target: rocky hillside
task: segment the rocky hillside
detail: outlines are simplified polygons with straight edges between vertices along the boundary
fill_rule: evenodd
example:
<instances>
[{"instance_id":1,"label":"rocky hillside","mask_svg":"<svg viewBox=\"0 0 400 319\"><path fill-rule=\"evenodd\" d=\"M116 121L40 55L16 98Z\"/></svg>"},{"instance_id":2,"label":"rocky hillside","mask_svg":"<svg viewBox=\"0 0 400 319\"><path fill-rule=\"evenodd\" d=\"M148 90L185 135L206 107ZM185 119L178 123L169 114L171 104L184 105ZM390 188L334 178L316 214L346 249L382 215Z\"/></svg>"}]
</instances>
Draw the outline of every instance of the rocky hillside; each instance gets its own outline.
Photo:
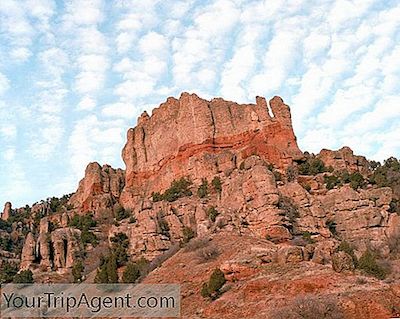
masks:
<instances>
[{"instance_id":1,"label":"rocky hillside","mask_svg":"<svg viewBox=\"0 0 400 319\"><path fill-rule=\"evenodd\" d=\"M99 282L177 282L182 284L184 318L389 318L400 312L400 207L400 162L393 157L381 164L356 155L347 146L337 151L323 150L317 155L301 152L297 145L291 122L290 108L278 96L267 102L263 97L257 97L256 104L241 105L218 98L208 101L184 92L179 99L169 98L149 115L143 112L136 127L129 130L122 154L126 171L90 162L75 194L53 199L15 210L7 203L2 214L0 258L3 282L28 277L31 272L36 282L94 281ZM208 281L213 271L222 278L220 288ZM313 315L298 313L301 308Z\"/></svg>"}]
</instances>

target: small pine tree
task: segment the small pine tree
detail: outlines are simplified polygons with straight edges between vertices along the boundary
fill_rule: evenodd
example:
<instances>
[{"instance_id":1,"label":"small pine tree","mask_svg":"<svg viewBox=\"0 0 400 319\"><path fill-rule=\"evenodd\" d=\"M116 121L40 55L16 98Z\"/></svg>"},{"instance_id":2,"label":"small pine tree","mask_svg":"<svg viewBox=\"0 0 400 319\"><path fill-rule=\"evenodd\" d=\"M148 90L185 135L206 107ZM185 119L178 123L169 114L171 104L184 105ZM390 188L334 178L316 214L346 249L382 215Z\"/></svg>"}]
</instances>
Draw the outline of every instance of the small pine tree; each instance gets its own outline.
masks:
<instances>
[{"instance_id":1,"label":"small pine tree","mask_svg":"<svg viewBox=\"0 0 400 319\"><path fill-rule=\"evenodd\" d=\"M97 269L96 275L94 281L96 283L108 283L108 276L106 264L104 264Z\"/></svg>"},{"instance_id":2,"label":"small pine tree","mask_svg":"<svg viewBox=\"0 0 400 319\"><path fill-rule=\"evenodd\" d=\"M106 268L107 270L108 282L111 283L118 283L117 263L116 257L113 255L111 255L108 260Z\"/></svg>"},{"instance_id":3,"label":"small pine tree","mask_svg":"<svg viewBox=\"0 0 400 319\"><path fill-rule=\"evenodd\" d=\"M136 281L140 276L140 270L138 265L134 263L128 263L125 270L124 270L122 278L123 283L135 283Z\"/></svg>"},{"instance_id":4,"label":"small pine tree","mask_svg":"<svg viewBox=\"0 0 400 319\"><path fill-rule=\"evenodd\" d=\"M76 283L81 282L83 274L84 268L84 267L81 260L79 260L73 265L72 272L74 283Z\"/></svg>"}]
</instances>

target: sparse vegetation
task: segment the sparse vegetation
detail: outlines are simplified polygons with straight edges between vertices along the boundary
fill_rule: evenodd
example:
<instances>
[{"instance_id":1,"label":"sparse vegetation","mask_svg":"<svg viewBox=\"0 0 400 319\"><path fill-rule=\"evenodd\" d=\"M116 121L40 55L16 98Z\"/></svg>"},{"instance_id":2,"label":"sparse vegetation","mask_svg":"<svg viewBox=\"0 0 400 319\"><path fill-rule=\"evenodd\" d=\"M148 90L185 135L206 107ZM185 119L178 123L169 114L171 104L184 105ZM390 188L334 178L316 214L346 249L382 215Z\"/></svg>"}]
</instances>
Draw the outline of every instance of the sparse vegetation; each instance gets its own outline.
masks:
<instances>
[{"instance_id":1,"label":"sparse vegetation","mask_svg":"<svg viewBox=\"0 0 400 319\"><path fill-rule=\"evenodd\" d=\"M34 282L33 278L33 274L31 270L24 270L19 273L15 275L13 279L13 283L19 284L26 283L32 283Z\"/></svg>"},{"instance_id":2,"label":"sparse vegetation","mask_svg":"<svg viewBox=\"0 0 400 319\"><path fill-rule=\"evenodd\" d=\"M190 189L191 184L192 186L192 182L187 178L183 177L178 180L174 180L171 184L170 188L168 189L162 194L159 192L153 192L152 194L152 198L153 202L157 202L163 200L165 200L169 202L173 202L180 198L193 195L191 190Z\"/></svg>"},{"instance_id":3,"label":"sparse vegetation","mask_svg":"<svg viewBox=\"0 0 400 319\"><path fill-rule=\"evenodd\" d=\"M184 226L183 229L183 241L184 243L188 243L191 239L195 237L195 233L194 232L190 227Z\"/></svg>"},{"instance_id":4,"label":"sparse vegetation","mask_svg":"<svg viewBox=\"0 0 400 319\"><path fill-rule=\"evenodd\" d=\"M201 264L202 263L203 263L211 261L216 259L220 254L219 250L213 245L210 245L208 246L198 250L197 252L197 256Z\"/></svg>"},{"instance_id":5,"label":"sparse vegetation","mask_svg":"<svg viewBox=\"0 0 400 319\"><path fill-rule=\"evenodd\" d=\"M222 191L222 185L220 177L216 176L215 176L212 181L212 183L211 181L213 187L216 192L220 195Z\"/></svg>"},{"instance_id":6,"label":"sparse vegetation","mask_svg":"<svg viewBox=\"0 0 400 319\"><path fill-rule=\"evenodd\" d=\"M343 311L339 306L337 301L332 297L318 297L310 295L303 296L299 296L290 302L287 306L279 308L273 311L271 318L278 319L296 319L300 318L305 319L314 319L318 318L333 319L344 319L345 317Z\"/></svg>"},{"instance_id":7,"label":"sparse vegetation","mask_svg":"<svg viewBox=\"0 0 400 319\"><path fill-rule=\"evenodd\" d=\"M84 268L83 264L81 260L79 260L73 265L72 270L72 274L74 283L78 283L82 281L83 274Z\"/></svg>"},{"instance_id":8,"label":"sparse vegetation","mask_svg":"<svg viewBox=\"0 0 400 319\"><path fill-rule=\"evenodd\" d=\"M202 182L197 191L197 195L201 198L204 198L208 196L209 192L208 187L208 183L207 179L203 178L202 181Z\"/></svg>"},{"instance_id":9,"label":"sparse vegetation","mask_svg":"<svg viewBox=\"0 0 400 319\"><path fill-rule=\"evenodd\" d=\"M157 215L158 232L161 234L163 234L165 236L170 237L170 232L169 234L170 228L168 223L163 216L164 215L162 211L160 211Z\"/></svg>"},{"instance_id":10,"label":"sparse vegetation","mask_svg":"<svg viewBox=\"0 0 400 319\"><path fill-rule=\"evenodd\" d=\"M315 242L314 241L312 238L312 234L310 232L306 231L302 233L302 237L306 242L310 244Z\"/></svg>"},{"instance_id":11,"label":"sparse vegetation","mask_svg":"<svg viewBox=\"0 0 400 319\"><path fill-rule=\"evenodd\" d=\"M131 216L129 220L130 225L131 224L136 223L136 221L137 221L135 216Z\"/></svg>"},{"instance_id":12,"label":"sparse vegetation","mask_svg":"<svg viewBox=\"0 0 400 319\"><path fill-rule=\"evenodd\" d=\"M123 273L122 280L123 283L135 283L140 276L140 270L139 266L135 263L128 263Z\"/></svg>"},{"instance_id":13,"label":"sparse vegetation","mask_svg":"<svg viewBox=\"0 0 400 319\"><path fill-rule=\"evenodd\" d=\"M182 197L191 196L192 194L191 190L189 188L192 184L192 182L188 179L184 177L183 177L178 180L174 180L172 183L170 188L165 191L163 195L163 199L167 201L172 202Z\"/></svg>"},{"instance_id":14,"label":"sparse vegetation","mask_svg":"<svg viewBox=\"0 0 400 319\"><path fill-rule=\"evenodd\" d=\"M187 244L185 247L185 251L189 252L191 251L195 251L201 248L207 247L209 245L210 241L210 239L208 238L196 238L187 243Z\"/></svg>"},{"instance_id":15,"label":"sparse vegetation","mask_svg":"<svg viewBox=\"0 0 400 319\"><path fill-rule=\"evenodd\" d=\"M365 273L373 276L377 278L382 280L383 279L388 275L389 271L390 270L385 267L384 267L378 262L376 253L374 253L371 249L367 249L364 253L360 258L358 262L358 268L364 272Z\"/></svg>"},{"instance_id":16,"label":"sparse vegetation","mask_svg":"<svg viewBox=\"0 0 400 319\"><path fill-rule=\"evenodd\" d=\"M110 238L111 244L112 254L115 258L118 267L123 265L127 262L128 258L127 249L129 246L129 239L127 235L123 233L117 233L116 235Z\"/></svg>"},{"instance_id":17,"label":"sparse vegetation","mask_svg":"<svg viewBox=\"0 0 400 319\"><path fill-rule=\"evenodd\" d=\"M68 225L69 227L73 227L82 230L88 230L91 228L95 227L97 224L93 217L93 214L91 213L83 215L74 215L72 219L69 221Z\"/></svg>"},{"instance_id":18,"label":"sparse vegetation","mask_svg":"<svg viewBox=\"0 0 400 319\"><path fill-rule=\"evenodd\" d=\"M81 240L84 245L91 244L95 247L98 243L98 240L96 235L90 230L97 225L97 222L93 219L93 215L91 214L87 214L85 215L74 215L72 219L69 221L68 226L71 227L77 228L81 230Z\"/></svg>"},{"instance_id":19,"label":"sparse vegetation","mask_svg":"<svg viewBox=\"0 0 400 319\"><path fill-rule=\"evenodd\" d=\"M324 175L324 181L328 190L330 190L337 186L341 185L341 182L339 177L335 175Z\"/></svg>"},{"instance_id":20,"label":"sparse vegetation","mask_svg":"<svg viewBox=\"0 0 400 319\"><path fill-rule=\"evenodd\" d=\"M153 192L152 195L152 201L154 202L158 202L163 200L163 195L159 192Z\"/></svg>"},{"instance_id":21,"label":"sparse vegetation","mask_svg":"<svg viewBox=\"0 0 400 319\"><path fill-rule=\"evenodd\" d=\"M207 212L206 212L209 219L213 222L215 222L216 218L219 214L219 213L215 207L216 206L210 206L207 210Z\"/></svg>"},{"instance_id":22,"label":"sparse vegetation","mask_svg":"<svg viewBox=\"0 0 400 319\"><path fill-rule=\"evenodd\" d=\"M313 156L309 156L306 161L298 165L298 171L300 175L316 175L320 173L326 172L327 170L323 161Z\"/></svg>"},{"instance_id":23,"label":"sparse vegetation","mask_svg":"<svg viewBox=\"0 0 400 319\"><path fill-rule=\"evenodd\" d=\"M219 297L221 293L221 289L224 285L226 283L226 279L223 272L218 268L216 268L211 275L209 279L208 283L204 283L202 287L201 292L202 297L207 298L209 298L213 300L217 299Z\"/></svg>"},{"instance_id":24,"label":"sparse vegetation","mask_svg":"<svg viewBox=\"0 0 400 319\"><path fill-rule=\"evenodd\" d=\"M5 262L2 263L0 273L0 284L8 283L12 282L14 277L17 273L18 272L18 268L16 265L5 261Z\"/></svg>"},{"instance_id":25,"label":"sparse vegetation","mask_svg":"<svg viewBox=\"0 0 400 319\"><path fill-rule=\"evenodd\" d=\"M124 209L120 204L116 204L114 207L114 216L116 220L117 221L119 222L120 221L130 217L131 215L131 210L128 209Z\"/></svg>"},{"instance_id":26,"label":"sparse vegetation","mask_svg":"<svg viewBox=\"0 0 400 319\"><path fill-rule=\"evenodd\" d=\"M292 182L296 180L298 175L298 170L292 165L288 167L286 171L286 175L288 182Z\"/></svg>"},{"instance_id":27,"label":"sparse vegetation","mask_svg":"<svg viewBox=\"0 0 400 319\"><path fill-rule=\"evenodd\" d=\"M358 260L356 256L354 251L354 247L351 244L344 240L339 245L337 249L337 251L342 251L346 253L352 257L353 262L356 268L358 264Z\"/></svg>"}]
</instances>

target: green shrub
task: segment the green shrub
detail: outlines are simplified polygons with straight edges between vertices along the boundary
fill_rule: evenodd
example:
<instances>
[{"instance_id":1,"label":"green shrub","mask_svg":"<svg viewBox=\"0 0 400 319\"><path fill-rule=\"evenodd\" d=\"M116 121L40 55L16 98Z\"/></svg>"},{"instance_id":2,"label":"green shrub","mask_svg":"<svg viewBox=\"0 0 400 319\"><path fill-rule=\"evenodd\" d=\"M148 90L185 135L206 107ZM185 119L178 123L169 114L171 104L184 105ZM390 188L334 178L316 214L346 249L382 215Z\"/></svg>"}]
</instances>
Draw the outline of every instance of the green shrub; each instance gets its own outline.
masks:
<instances>
[{"instance_id":1,"label":"green shrub","mask_svg":"<svg viewBox=\"0 0 400 319\"><path fill-rule=\"evenodd\" d=\"M128 263L123 273L122 280L123 283L135 283L140 276L140 270L137 264L135 263Z\"/></svg>"},{"instance_id":2,"label":"green shrub","mask_svg":"<svg viewBox=\"0 0 400 319\"><path fill-rule=\"evenodd\" d=\"M163 195L159 192L153 192L152 195L152 201L154 202L158 202L163 200Z\"/></svg>"},{"instance_id":3,"label":"green shrub","mask_svg":"<svg viewBox=\"0 0 400 319\"><path fill-rule=\"evenodd\" d=\"M365 182L364 177L358 172L356 172L351 174L349 179L350 181L350 186L355 190L357 190L359 188L364 186Z\"/></svg>"},{"instance_id":4,"label":"green shrub","mask_svg":"<svg viewBox=\"0 0 400 319\"><path fill-rule=\"evenodd\" d=\"M163 199L169 202L172 202L180 198L187 196L191 196L192 194L191 190L189 188L192 184L192 182L188 179L184 177L183 177L178 180L174 180L172 183L170 188L165 191L163 195Z\"/></svg>"},{"instance_id":5,"label":"green shrub","mask_svg":"<svg viewBox=\"0 0 400 319\"><path fill-rule=\"evenodd\" d=\"M312 238L312 234L310 232L306 231L302 233L302 238L308 243L314 243L314 240Z\"/></svg>"},{"instance_id":6,"label":"green shrub","mask_svg":"<svg viewBox=\"0 0 400 319\"><path fill-rule=\"evenodd\" d=\"M127 218L131 216L131 211L129 210L125 210L121 205L117 204L114 208L114 216L117 221L120 221Z\"/></svg>"},{"instance_id":7,"label":"green shrub","mask_svg":"<svg viewBox=\"0 0 400 319\"><path fill-rule=\"evenodd\" d=\"M15 275L13 279L13 283L19 284L26 283L32 283L34 282L33 278L33 274L31 270L24 270L19 273Z\"/></svg>"},{"instance_id":8,"label":"green shrub","mask_svg":"<svg viewBox=\"0 0 400 319\"><path fill-rule=\"evenodd\" d=\"M275 181L282 181L282 174L278 171L276 170L274 170L272 171L275 179Z\"/></svg>"},{"instance_id":9,"label":"green shrub","mask_svg":"<svg viewBox=\"0 0 400 319\"><path fill-rule=\"evenodd\" d=\"M338 176L334 175L329 175L331 176L325 175L324 176L324 181L326 185L326 188L329 190L333 189L334 187L339 185L341 184L340 179Z\"/></svg>"},{"instance_id":10,"label":"green shrub","mask_svg":"<svg viewBox=\"0 0 400 319\"><path fill-rule=\"evenodd\" d=\"M203 178L202 181L202 182L197 191L198 196L201 198L206 198L204 197L208 196L208 183L207 179Z\"/></svg>"},{"instance_id":11,"label":"green shrub","mask_svg":"<svg viewBox=\"0 0 400 319\"><path fill-rule=\"evenodd\" d=\"M183 242L186 243L190 241L191 239L195 237L195 235L194 231L190 228L186 226L184 226L183 229Z\"/></svg>"},{"instance_id":12,"label":"green shrub","mask_svg":"<svg viewBox=\"0 0 400 319\"><path fill-rule=\"evenodd\" d=\"M81 260L79 260L73 265L72 270L73 279L74 283L76 283L81 282L83 274L84 268L83 264Z\"/></svg>"},{"instance_id":13,"label":"green shrub","mask_svg":"<svg viewBox=\"0 0 400 319\"><path fill-rule=\"evenodd\" d=\"M12 238L6 237L1 237L0 240L0 248L6 251L10 251L10 253L13 249L13 243L11 239Z\"/></svg>"},{"instance_id":14,"label":"green shrub","mask_svg":"<svg viewBox=\"0 0 400 319\"><path fill-rule=\"evenodd\" d=\"M16 265L5 261L5 262L2 263L2 266L0 272L0 284L8 283L12 282L14 277L18 272L18 268Z\"/></svg>"},{"instance_id":15,"label":"green shrub","mask_svg":"<svg viewBox=\"0 0 400 319\"><path fill-rule=\"evenodd\" d=\"M72 219L68 222L68 226L80 229L81 231L85 230L89 230L91 228L95 227L97 224L95 220L93 218L93 214L89 213L91 214L81 215L74 215Z\"/></svg>"},{"instance_id":16,"label":"green shrub","mask_svg":"<svg viewBox=\"0 0 400 319\"><path fill-rule=\"evenodd\" d=\"M209 219L213 222L215 222L216 218L219 214L219 213L215 207L216 206L212 206L207 209L207 215Z\"/></svg>"},{"instance_id":17,"label":"green shrub","mask_svg":"<svg viewBox=\"0 0 400 319\"><path fill-rule=\"evenodd\" d=\"M158 231L159 233L164 235L168 237L170 237L170 232L169 234L170 228L168 223L163 216L163 212L161 210L157 215Z\"/></svg>"},{"instance_id":18,"label":"green shrub","mask_svg":"<svg viewBox=\"0 0 400 319\"><path fill-rule=\"evenodd\" d=\"M376 254L369 249L368 248L360 258L358 262L358 268L360 269L367 274L371 275L377 278L382 280L383 279L387 276L388 272L388 271L377 262L377 259Z\"/></svg>"},{"instance_id":19,"label":"green shrub","mask_svg":"<svg viewBox=\"0 0 400 319\"><path fill-rule=\"evenodd\" d=\"M299 174L304 175L316 175L320 173L326 172L327 170L323 161L318 158L313 157L309 157L305 162L301 163L298 167Z\"/></svg>"},{"instance_id":20,"label":"green shrub","mask_svg":"<svg viewBox=\"0 0 400 319\"><path fill-rule=\"evenodd\" d=\"M131 216L129 220L130 225L131 224L136 223L137 220L135 216Z\"/></svg>"},{"instance_id":21,"label":"green shrub","mask_svg":"<svg viewBox=\"0 0 400 319\"><path fill-rule=\"evenodd\" d=\"M204 283L201 290L201 295L206 298L217 299L220 295L220 290L226 282L226 279L223 272L218 268L216 268L211 275L209 280L208 283Z\"/></svg>"},{"instance_id":22,"label":"green shrub","mask_svg":"<svg viewBox=\"0 0 400 319\"><path fill-rule=\"evenodd\" d=\"M91 246L96 246L98 243L98 239L96 235L91 231L87 230L83 230L81 233L81 240L84 245L91 244L93 245Z\"/></svg>"},{"instance_id":23,"label":"green shrub","mask_svg":"<svg viewBox=\"0 0 400 319\"><path fill-rule=\"evenodd\" d=\"M216 176L215 176L212 181L213 182L211 182L214 189L218 194L221 194L222 190L222 185L220 177Z\"/></svg>"}]
</instances>

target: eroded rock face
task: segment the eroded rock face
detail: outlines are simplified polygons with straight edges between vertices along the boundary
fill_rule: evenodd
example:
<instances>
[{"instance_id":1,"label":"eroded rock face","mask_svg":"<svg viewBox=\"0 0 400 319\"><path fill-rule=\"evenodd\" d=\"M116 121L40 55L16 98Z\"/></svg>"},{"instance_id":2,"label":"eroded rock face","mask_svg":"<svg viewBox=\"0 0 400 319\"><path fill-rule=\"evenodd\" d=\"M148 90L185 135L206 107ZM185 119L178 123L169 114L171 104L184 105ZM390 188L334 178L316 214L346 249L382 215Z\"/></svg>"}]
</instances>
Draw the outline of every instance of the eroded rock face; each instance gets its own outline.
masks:
<instances>
[{"instance_id":1,"label":"eroded rock face","mask_svg":"<svg viewBox=\"0 0 400 319\"><path fill-rule=\"evenodd\" d=\"M29 232L26 237L22 251L21 258L21 263L20 268L21 270L25 270L29 269L35 260L36 258L36 245L35 240L33 234Z\"/></svg>"},{"instance_id":2,"label":"eroded rock face","mask_svg":"<svg viewBox=\"0 0 400 319\"><path fill-rule=\"evenodd\" d=\"M112 208L119 198L124 185L125 175L123 169L114 169L108 165L101 166L95 162L88 165L85 171L85 177L81 180L77 191L71 198L69 202L73 207L83 212L92 211L98 214L103 209L107 209Z\"/></svg>"},{"instance_id":3,"label":"eroded rock face","mask_svg":"<svg viewBox=\"0 0 400 319\"><path fill-rule=\"evenodd\" d=\"M44 271L56 270L60 272L64 272L71 268L76 260L81 257L80 255L83 248L80 238L81 232L80 230L68 227L59 228L49 233L49 221L47 216L40 221L40 229L39 234L35 237L30 231L25 240L22 251L20 268L23 270L36 268L40 266L41 270Z\"/></svg>"},{"instance_id":4,"label":"eroded rock face","mask_svg":"<svg viewBox=\"0 0 400 319\"><path fill-rule=\"evenodd\" d=\"M349 172L359 172L363 174L368 174L369 169L369 165L368 161L364 156L360 156L354 155L353 151L348 147L344 147L336 151L324 149L316 156L324 162L326 166L332 166L335 170L339 171L346 170Z\"/></svg>"},{"instance_id":5,"label":"eroded rock face","mask_svg":"<svg viewBox=\"0 0 400 319\"><path fill-rule=\"evenodd\" d=\"M6 202L4 206L3 213L2 211L1 219L6 220L11 216L12 206L12 205L10 202Z\"/></svg>"},{"instance_id":6,"label":"eroded rock face","mask_svg":"<svg viewBox=\"0 0 400 319\"><path fill-rule=\"evenodd\" d=\"M167 188L173 180L189 174L193 179L199 179L223 172L228 173L250 155L257 154L263 159L280 167L286 167L295 159L302 158L302 152L298 148L292 127L289 107L283 103L281 98L275 97L269 102L274 118L269 115L267 104L264 98L258 97L256 104L241 105L218 98L208 101L200 98L194 94L183 93L179 99L170 98L158 108L154 110L151 117L146 113L141 116L136 127L128 131L127 142L121 154L126 165L126 183L121 199L123 206L133 208L137 197L143 192L161 191Z\"/></svg>"},{"instance_id":7,"label":"eroded rock face","mask_svg":"<svg viewBox=\"0 0 400 319\"><path fill-rule=\"evenodd\" d=\"M338 189L331 190L324 196L320 196L320 200L324 211L328 212L327 217L334 225L335 232L343 239L353 243L361 250L365 250L367 245L371 245L373 248L378 249L384 255L389 253L387 245L387 232L390 231L389 223L392 214L388 212L390 202L392 198L392 190L388 188L371 189L355 191L350 186L346 185Z\"/></svg>"}]
</instances>

